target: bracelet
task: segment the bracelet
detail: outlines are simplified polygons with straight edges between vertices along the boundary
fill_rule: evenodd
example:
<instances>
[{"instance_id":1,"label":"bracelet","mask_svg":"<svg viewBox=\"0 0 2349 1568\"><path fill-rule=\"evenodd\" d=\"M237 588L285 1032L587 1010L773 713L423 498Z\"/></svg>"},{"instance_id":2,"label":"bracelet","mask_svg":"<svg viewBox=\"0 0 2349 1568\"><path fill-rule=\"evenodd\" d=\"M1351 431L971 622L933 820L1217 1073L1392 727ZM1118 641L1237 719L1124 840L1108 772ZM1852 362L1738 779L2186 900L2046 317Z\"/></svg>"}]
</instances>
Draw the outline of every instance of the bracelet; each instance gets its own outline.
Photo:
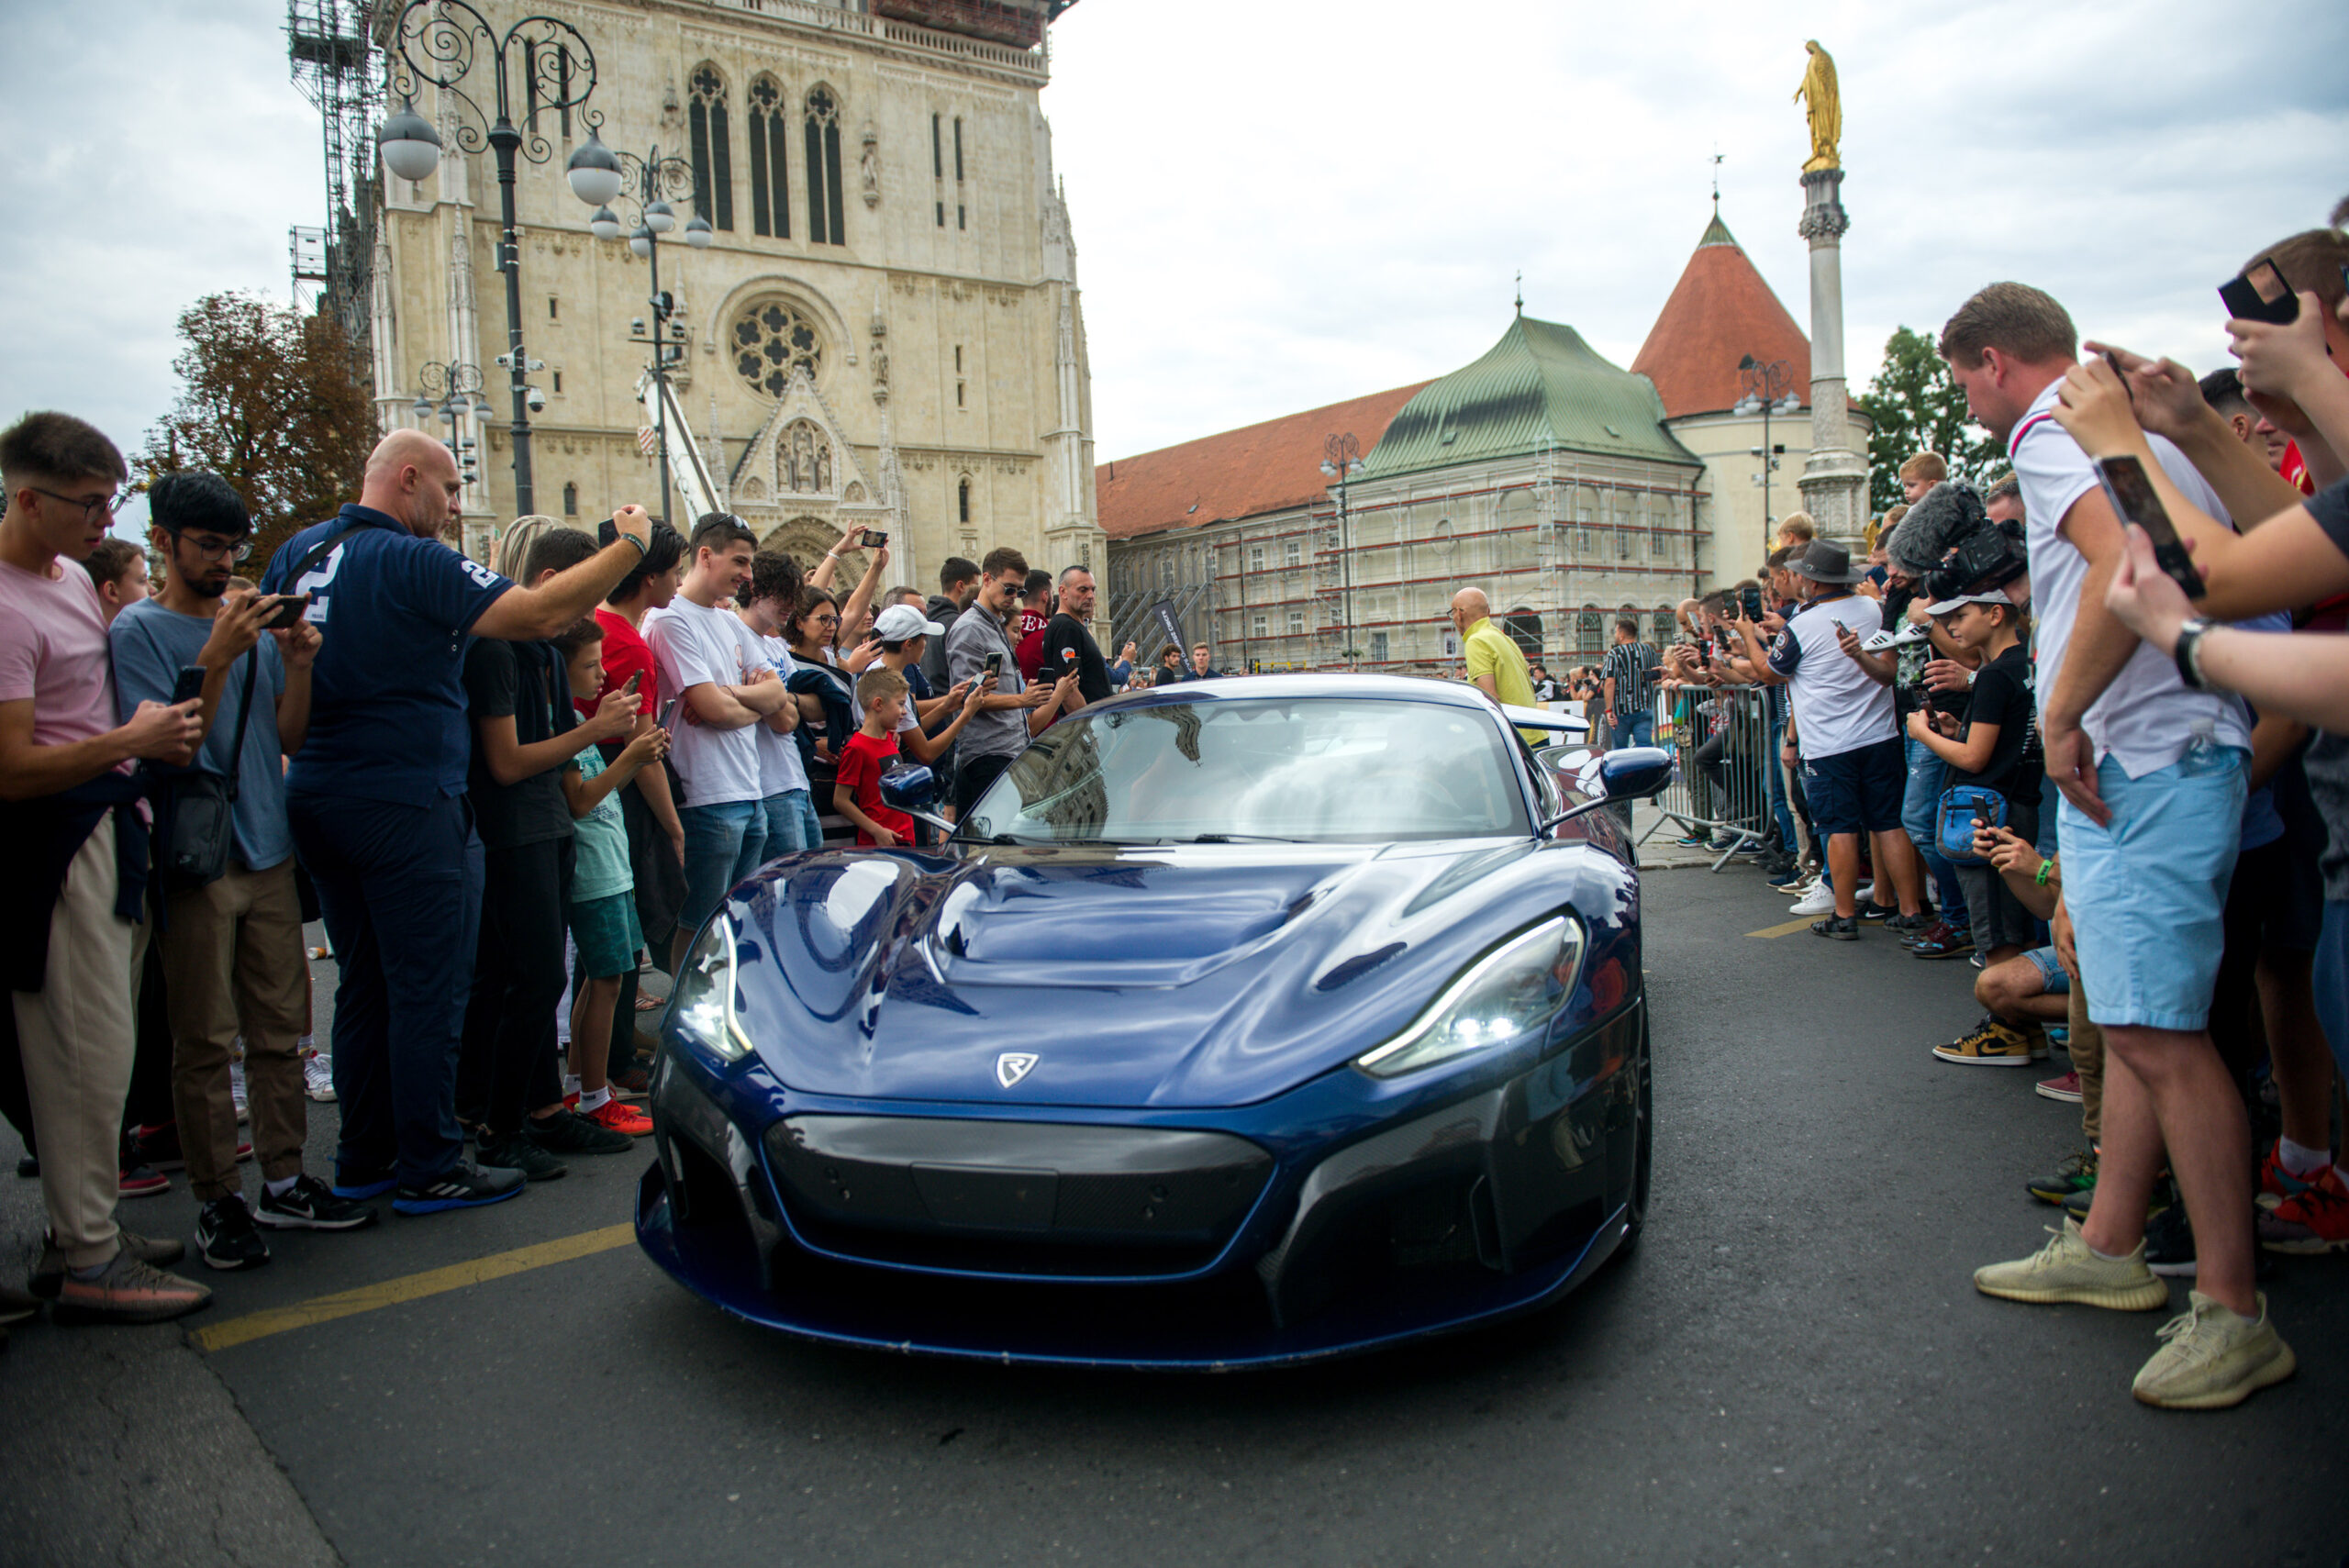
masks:
<instances>
[{"instance_id":1,"label":"bracelet","mask_svg":"<svg viewBox=\"0 0 2349 1568\"><path fill-rule=\"evenodd\" d=\"M618 535L618 539L635 545L640 553L640 561L645 559L649 552L648 547L643 540L638 539L634 536L622 532Z\"/></svg>"},{"instance_id":2,"label":"bracelet","mask_svg":"<svg viewBox=\"0 0 2349 1568\"><path fill-rule=\"evenodd\" d=\"M2034 879L2036 884L2043 887L2046 885L2055 863L2052 858L2043 859Z\"/></svg>"},{"instance_id":3,"label":"bracelet","mask_svg":"<svg viewBox=\"0 0 2349 1568\"><path fill-rule=\"evenodd\" d=\"M2174 662L2182 683L2190 689L2199 691L2209 689L2202 674L2199 655L2200 639L2210 628L2210 622L2200 617L2194 617L2184 622L2179 628L2174 650Z\"/></svg>"},{"instance_id":4,"label":"bracelet","mask_svg":"<svg viewBox=\"0 0 2349 1568\"><path fill-rule=\"evenodd\" d=\"M841 558L837 550L825 551L825 559L837 561Z\"/></svg>"}]
</instances>

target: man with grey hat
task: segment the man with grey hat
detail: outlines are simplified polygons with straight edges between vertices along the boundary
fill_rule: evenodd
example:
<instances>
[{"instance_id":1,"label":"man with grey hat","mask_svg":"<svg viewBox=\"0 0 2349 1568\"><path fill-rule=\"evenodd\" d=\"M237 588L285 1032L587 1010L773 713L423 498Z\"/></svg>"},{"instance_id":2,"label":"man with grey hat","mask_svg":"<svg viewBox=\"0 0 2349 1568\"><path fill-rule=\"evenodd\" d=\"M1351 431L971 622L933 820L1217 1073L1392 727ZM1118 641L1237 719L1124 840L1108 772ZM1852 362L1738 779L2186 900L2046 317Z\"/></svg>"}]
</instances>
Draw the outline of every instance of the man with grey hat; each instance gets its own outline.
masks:
<instances>
[{"instance_id":1,"label":"man with grey hat","mask_svg":"<svg viewBox=\"0 0 2349 1568\"><path fill-rule=\"evenodd\" d=\"M1854 905L1860 872L1859 835L1871 838L1878 889L1889 884L1898 891L1899 920L1914 925L1920 913L1920 870L1899 819L1907 772L1890 691L1843 650L1840 636L1845 630L1863 641L1882 628L1877 602L1851 593L1851 585L1864 576L1842 542L1815 539L1786 562L1805 602L1766 651L1753 622L1733 621L1764 684L1785 684L1789 689L1802 761L1804 785L1817 831L1828 839L1830 876L1835 897L1834 912L1811 927L1816 934L1834 940L1856 940L1862 913ZM1894 911L1873 900L1865 917L1881 920Z\"/></svg>"}]
</instances>

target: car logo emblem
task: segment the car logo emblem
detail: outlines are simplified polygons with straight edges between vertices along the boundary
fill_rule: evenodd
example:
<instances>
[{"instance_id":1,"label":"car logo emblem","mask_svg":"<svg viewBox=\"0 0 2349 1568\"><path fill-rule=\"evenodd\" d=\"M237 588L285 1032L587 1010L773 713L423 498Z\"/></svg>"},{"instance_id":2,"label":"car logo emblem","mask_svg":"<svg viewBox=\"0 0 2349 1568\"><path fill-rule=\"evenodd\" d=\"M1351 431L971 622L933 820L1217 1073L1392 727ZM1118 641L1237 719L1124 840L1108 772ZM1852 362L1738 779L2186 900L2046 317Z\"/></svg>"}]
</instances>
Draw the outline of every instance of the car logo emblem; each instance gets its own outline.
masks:
<instances>
[{"instance_id":1,"label":"car logo emblem","mask_svg":"<svg viewBox=\"0 0 2349 1568\"><path fill-rule=\"evenodd\" d=\"M996 1065L996 1074L1002 1087L1009 1088L1020 1082L1037 1064L1039 1057L1033 1053L1007 1052L998 1056Z\"/></svg>"}]
</instances>

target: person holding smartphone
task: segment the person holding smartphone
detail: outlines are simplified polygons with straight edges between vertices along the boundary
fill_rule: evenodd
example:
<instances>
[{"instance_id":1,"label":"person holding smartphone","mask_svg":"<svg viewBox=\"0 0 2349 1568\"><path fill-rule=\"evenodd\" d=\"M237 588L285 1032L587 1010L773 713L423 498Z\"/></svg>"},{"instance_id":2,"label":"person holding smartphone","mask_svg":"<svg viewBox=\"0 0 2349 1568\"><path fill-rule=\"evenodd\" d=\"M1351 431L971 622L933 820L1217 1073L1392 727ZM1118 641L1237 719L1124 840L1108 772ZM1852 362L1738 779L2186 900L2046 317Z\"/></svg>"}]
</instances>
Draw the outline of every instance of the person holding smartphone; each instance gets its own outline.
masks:
<instances>
[{"instance_id":1,"label":"person holding smartphone","mask_svg":"<svg viewBox=\"0 0 2349 1568\"><path fill-rule=\"evenodd\" d=\"M981 588L974 606L955 621L947 634L949 675L955 684L977 683L993 675L995 686L977 696L958 742L956 808L959 820L1027 747L1032 737L1049 726L1076 685L1073 674L1053 684L1030 686L1019 673L1007 626L1018 609L1029 578L1028 563L1018 550L999 546L983 559Z\"/></svg>"}]
</instances>

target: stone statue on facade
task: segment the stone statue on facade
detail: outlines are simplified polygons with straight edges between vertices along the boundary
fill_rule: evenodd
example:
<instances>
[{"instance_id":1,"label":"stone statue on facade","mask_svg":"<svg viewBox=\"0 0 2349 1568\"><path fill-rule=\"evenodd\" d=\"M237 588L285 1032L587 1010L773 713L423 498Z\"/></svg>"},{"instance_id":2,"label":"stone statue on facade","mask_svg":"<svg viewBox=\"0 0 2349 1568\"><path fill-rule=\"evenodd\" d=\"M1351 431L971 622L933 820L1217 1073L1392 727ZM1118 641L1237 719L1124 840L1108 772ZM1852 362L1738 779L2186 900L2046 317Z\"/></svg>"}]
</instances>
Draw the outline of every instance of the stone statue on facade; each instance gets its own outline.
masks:
<instances>
[{"instance_id":1,"label":"stone statue on facade","mask_svg":"<svg viewBox=\"0 0 2349 1568\"><path fill-rule=\"evenodd\" d=\"M1815 39L1805 42L1809 58L1805 75L1794 96L1794 101L1806 102L1813 154L1802 167L1806 172L1840 168L1841 108L1837 72L1831 56Z\"/></svg>"},{"instance_id":2,"label":"stone statue on facade","mask_svg":"<svg viewBox=\"0 0 2349 1568\"><path fill-rule=\"evenodd\" d=\"M868 207L876 207L880 200L880 162L877 149L877 131L869 122L862 131L861 175L863 201Z\"/></svg>"}]
</instances>

